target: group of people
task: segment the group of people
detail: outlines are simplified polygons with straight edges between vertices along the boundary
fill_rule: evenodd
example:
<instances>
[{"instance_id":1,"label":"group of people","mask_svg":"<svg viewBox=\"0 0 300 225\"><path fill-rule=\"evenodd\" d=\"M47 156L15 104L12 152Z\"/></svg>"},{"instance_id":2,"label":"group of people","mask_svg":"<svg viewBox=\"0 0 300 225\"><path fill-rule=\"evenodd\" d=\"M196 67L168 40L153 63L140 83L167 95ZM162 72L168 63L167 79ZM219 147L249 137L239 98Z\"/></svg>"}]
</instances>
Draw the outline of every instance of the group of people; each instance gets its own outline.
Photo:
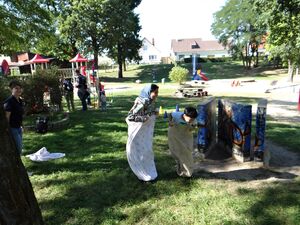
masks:
<instances>
[{"instance_id":1,"label":"group of people","mask_svg":"<svg viewBox=\"0 0 300 225\"><path fill-rule=\"evenodd\" d=\"M76 88L78 89L77 94L81 102L82 106L82 110L85 111L88 109L88 106L91 106L91 97L90 92L88 88L86 76L83 76L78 69L75 70L76 75L75 80L76 78ZM74 111L75 110L74 105L74 87L71 78L66 78L63 82L64 90L64 94L67 104L68 110L70 111ZM100 82L99 85L99 95L101 107L102 110L106 110L106 97L105 92L103 86Z\"/></svg>"},{"instance_id":2,"label":"group of people","mask_svg":"<svg viewBox=\"0 0 300 225\"><path fill-rule=\"evenodd\" d=\"M21 96L23 91L23 88L20 82L16 80L14 80L9 83L9 87L11 91L11 95L4 101L4 105L5 115L9 124L9 130L14 140L18 153L21 155L23 147L23 140L22 142L23 131L22 124L23 120L24 108L25 104ZM80 70L76 69L76 86L78 90L77 94L81 101L82 105L82 110L87 110L87 105L90 104L90 94L88 90L86 77L80 74ZM75 110L74 103L74 87L71 78L66 78L63 82L64 95L67 103L68 111ZM100 91L99 92L101 104L101 109L106 111L106 99L105 92L103 86L100 82L99 87Z\"/></svg>"},{"instance_id":3,"label":"group of people","mask_svg":"<svg viewBox=\"0 0 300 225\"><path fill-rule=\"evenodd\" d=\"M144 87L139 96L135 99L133 107L130 110L126 119L128 126L128 138L126 148L128 162L130 167L139 180L144 181L154 181L158 176L155 164L152 146L155 121L159 111L155 106L155 102L158 96L159 88L156 84L152 84ZM193 147L193 136L192 132L196 125L197 112L195 108L191 107L186 107L184 112L173 112L169 114L168 143L171 153L177 164L177 175L184 177L191 177L193 173L193 159L192 155ZM4 101L4 108L9 125L18 153L21 155L22 151L22 123L24 111L24 102L21 97L22 91L22 85L17 81L11 81L9 85L12 94ZM86 98L84 82L79 82L78 89L78 95L80 96L84 110L86 102L83 102ZM74 108L74 104L70 103L69 107ZM69 99L73 99L72 95Z\"/></svg>"},{"instance_id":4,"label":"group of people","mask_svg":"<svg viewBox=\"0 0 300 225\"><path fill-rule=\"evenodd\" d=\"M158 115L158 111L155 107L155 102L158 96L159 88L156 84L151 84L144 87L139 95L135 100L133 106L130 110L126 119L128 126L128 138L126 146L126 153L129 165L133 172L139 180L146 182L153 182L158 176L155 164L153 149L152 150L154 128L156 116ZM192 107L186 107L184 112L173 112L168 115L169 120L168 137L168 143L170 152L177 164L177 174L182 177L191 177L193 173L193 159L192 155L193 147L193 130L197 124L196 119L198 115L197 110Z\"/></svg>"}]
</instances>

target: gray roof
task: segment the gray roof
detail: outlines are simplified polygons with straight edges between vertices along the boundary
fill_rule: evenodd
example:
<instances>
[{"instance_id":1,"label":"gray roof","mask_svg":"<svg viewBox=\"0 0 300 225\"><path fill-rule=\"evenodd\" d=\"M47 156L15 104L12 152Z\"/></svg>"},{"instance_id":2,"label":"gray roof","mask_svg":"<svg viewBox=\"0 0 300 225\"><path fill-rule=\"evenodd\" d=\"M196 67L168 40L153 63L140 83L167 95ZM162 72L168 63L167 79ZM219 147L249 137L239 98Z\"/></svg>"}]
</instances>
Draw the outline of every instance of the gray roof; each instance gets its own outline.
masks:
<instances>
[{"instance_id":1,"label":"gray roof","mask_svg":"<svg viewBox=\"0 0 300 225\"><path fill-rule=\"evenodd\" d=\"M191 38L189 39L176 39L178 40L173 39L171 43L171 47L174 53L175 52L194 52L213 51L223 51L227 49L219 43L217 42L219 41L213 40L204 41L200 38Z\"/></svg>"}]
</instances>

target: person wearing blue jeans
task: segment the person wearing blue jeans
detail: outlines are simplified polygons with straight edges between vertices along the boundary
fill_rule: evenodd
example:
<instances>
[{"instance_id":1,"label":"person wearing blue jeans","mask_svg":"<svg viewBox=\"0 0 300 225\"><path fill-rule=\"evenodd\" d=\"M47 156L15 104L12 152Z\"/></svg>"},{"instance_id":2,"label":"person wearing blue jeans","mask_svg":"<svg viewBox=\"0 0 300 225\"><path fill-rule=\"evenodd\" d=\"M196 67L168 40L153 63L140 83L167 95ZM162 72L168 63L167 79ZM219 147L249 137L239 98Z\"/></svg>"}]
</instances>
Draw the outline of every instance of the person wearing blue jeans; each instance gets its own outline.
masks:
<instances>
[{"instance_id":1,"label":"person wearing blue jeans","mask_svg":"<svg viewBox=\"0 0 300 225\"><path fill-rule=\"evenodd\" d=\"M11 81L9 85L12 95L5 100L4 105L5 114L9 124L11 134L12 134L18 152L21 156L23 144L22 143L22 125L24 110L24 106L23 101L21 97L22 92L22 88L21 84L17 81Z\"/></svg>"}]
</instances>

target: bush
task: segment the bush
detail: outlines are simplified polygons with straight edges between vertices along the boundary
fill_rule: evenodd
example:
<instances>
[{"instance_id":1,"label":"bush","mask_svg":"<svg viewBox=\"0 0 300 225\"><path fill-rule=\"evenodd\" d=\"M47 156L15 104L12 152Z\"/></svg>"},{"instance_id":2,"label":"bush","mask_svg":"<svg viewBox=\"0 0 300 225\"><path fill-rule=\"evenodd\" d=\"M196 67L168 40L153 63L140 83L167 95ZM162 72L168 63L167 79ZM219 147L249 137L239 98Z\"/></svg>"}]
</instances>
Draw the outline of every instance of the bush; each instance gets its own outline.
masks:
<instances>
[{"instance_id":1,"label":"bush","mask_svg":"<svg viewBox=\"0 0 300 225\"><path fill-rule=\"evenodd\" d=\"M62 107L61 105L62 99L62 94L61 87L60 76L59 72L55 66L50 69L44 70L37 70L35 75L29 79L25 80L24 87L23 96L25 100L26 104L26 112L27 114L43 112L47 111L48 109L44 104L44 93L49 91L50 97L50 104L53 106L57 106L61 111Z\"/></svg>"},{"instance_id":2,"label":"bush","mask_svg":"<svg viewBox=\"0 0 300 225\"><path fill-rule=\"evenodd\" d=\"M2 105L3 101L11 95L11 92L8 86L9 85L9 81L8 79L4 77L0 77L0 101Z\"/></svg>"},{"instance_id":3,"label":"bush","mask_svg":"<svg viewBox=\"0 0 300 225\"><path fill-rule=\"evenodd\" d=\"M232 58L230 57L217 57L205 58L197 57L196 62L199 63L214 62L225 62L232 61ZM186 63L192 63L192 59L191 57L189 58L184 58L183 62Z\"/></svg>"},{"instance_id":4,"label":"bush","mask_svg":"<svg viewBox=\"0 0 300 225\"><path fill-rule=\"evenodd\" d=\"M184 80L185 82L188 78L189 71L188 70L184 68L179 66L174 66L176 67L173 67L169 73L169 77L171 81L178 82L180 85Z\"/></svg>"}]
</instances>

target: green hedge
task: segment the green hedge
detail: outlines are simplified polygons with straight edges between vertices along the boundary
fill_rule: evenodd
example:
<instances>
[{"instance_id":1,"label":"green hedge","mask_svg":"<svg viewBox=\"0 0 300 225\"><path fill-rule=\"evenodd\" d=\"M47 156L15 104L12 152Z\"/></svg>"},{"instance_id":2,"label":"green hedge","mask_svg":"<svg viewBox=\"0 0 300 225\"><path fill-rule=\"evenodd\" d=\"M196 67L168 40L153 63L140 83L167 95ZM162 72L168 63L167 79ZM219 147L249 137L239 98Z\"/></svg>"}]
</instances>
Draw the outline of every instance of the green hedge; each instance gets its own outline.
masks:
<instances>
[{"instance_id":1,"label":"green hedge","mask_svg":"<svg viewBox=\"0 0 300 225\"><path fill-rule=\"evenodd\" d=\"M24 87L23 96L26 102L26 112L29 114L34 113L38 113L47 111L48 109L44 104L44 92L50 92L50 104L58 106L59 110L62 110L62 94L60 77L60 73L56 67L51 67L50 69L44 70L38 69L35 75L28 79L24 83Z\"/></svg>"},{"instance_id":2,"label":"green hedge","mask_svg":"<svg viewBox=\"0 0 300 225\"><path fill-rule=\"evenodd\" d=\"M224 57L208 58L202 58L198 57L196 61L197 61L197 63L213 62L225 62L232 61L232 58L230 57ZM192 58L184 58L184 63L192 63Z\"/></svg>"}]
</instances>

